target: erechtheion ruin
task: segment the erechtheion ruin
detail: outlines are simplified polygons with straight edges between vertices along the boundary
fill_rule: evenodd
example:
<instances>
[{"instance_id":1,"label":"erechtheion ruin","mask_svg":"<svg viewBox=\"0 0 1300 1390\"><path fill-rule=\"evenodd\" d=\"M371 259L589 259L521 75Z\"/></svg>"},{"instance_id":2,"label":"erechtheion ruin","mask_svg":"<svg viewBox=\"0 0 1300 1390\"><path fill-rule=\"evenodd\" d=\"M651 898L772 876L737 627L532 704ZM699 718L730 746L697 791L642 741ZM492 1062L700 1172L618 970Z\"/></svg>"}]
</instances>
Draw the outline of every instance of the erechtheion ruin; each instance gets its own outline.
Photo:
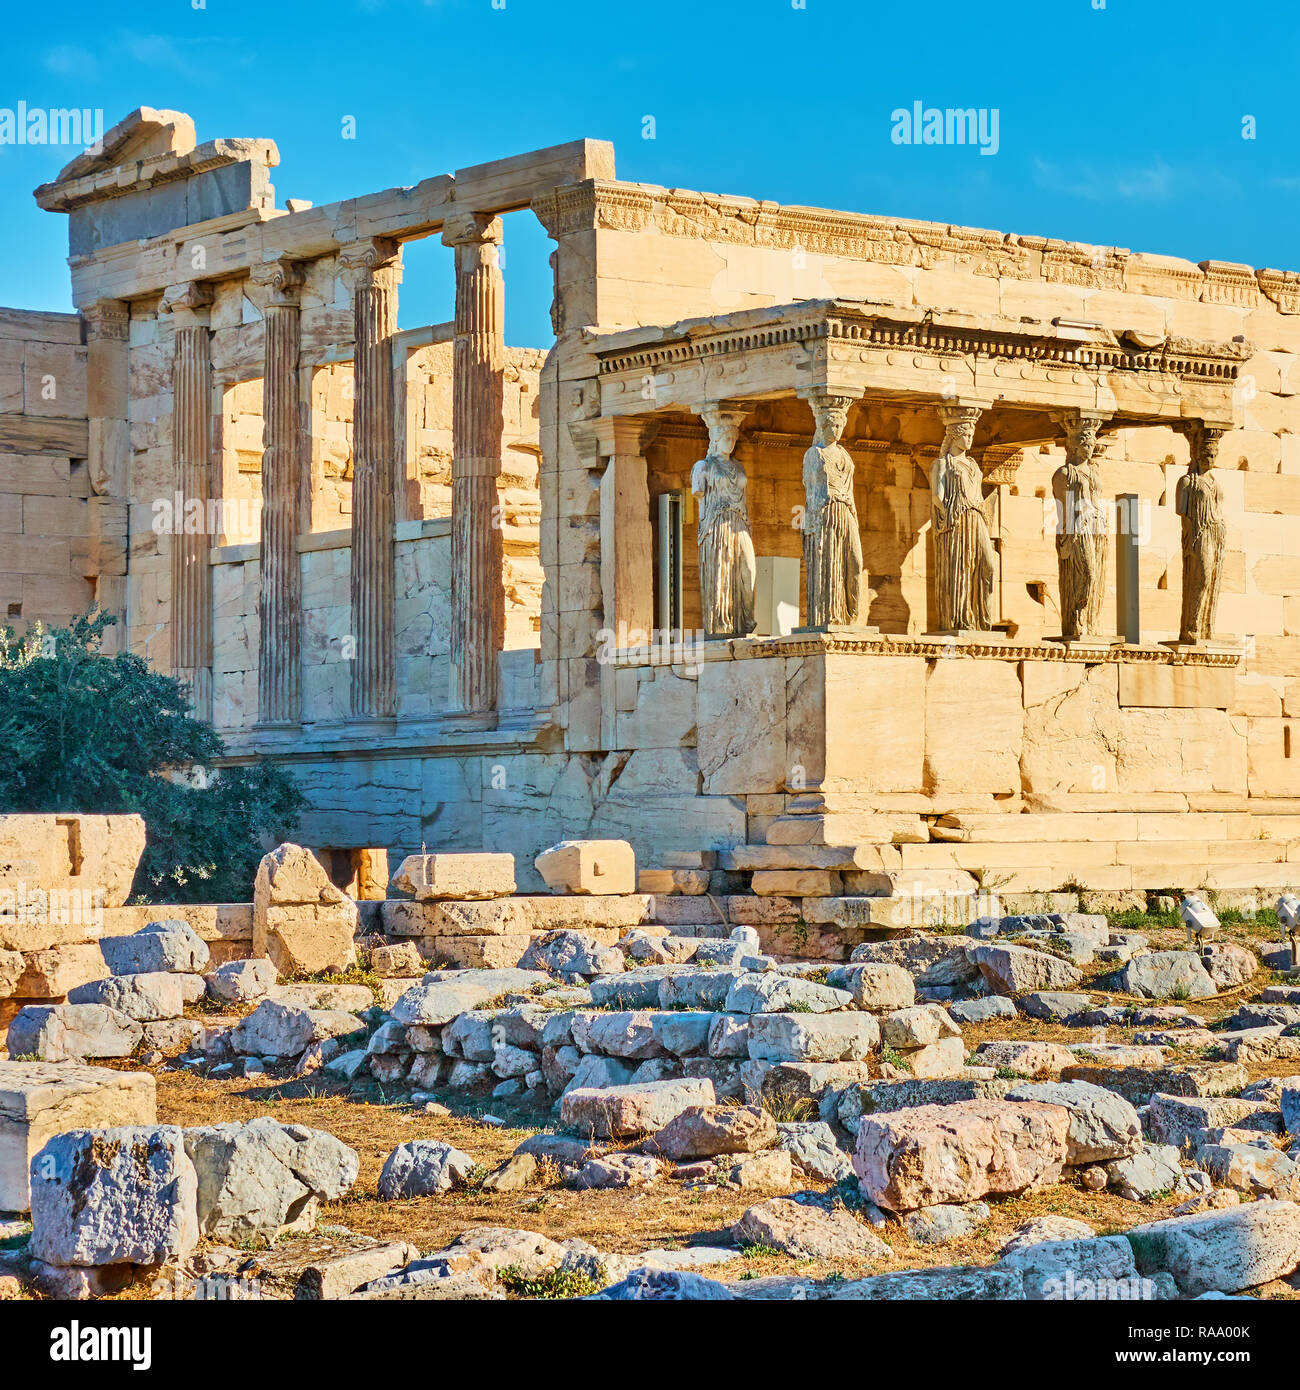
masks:
<instances>
[{"instance_id":1,"label":"erechtheion ruin","mask_svg":"<svg viewBox=\"0 0 1300 1390\"><path fill-rule=\"evenodd\" d=\"M532 857L562 837L626 838L644 865L758 870L764 891L804 900L803 920L841 926L850 900L1081 888L1121 903L1137 889L1277 890L1292 885L1300 858L1300 805L1292 746L1300 711L1300 273L624 182L609 144L583 139L324 206L276 206L269 139L200 142L184 113L140 109L35 193L42 209L67 215L74 314L0 313L0 517L9 621L64 620L96 601L121 619L112 637L184 679L238 762L266 754L289 760L310 801L301 837L313 846L514 851L523 888L539 888ZM553 344L512 347L503 336L502 218L536 216L554 243ZM404 245L430 236L455 249L455 322L396 330Z\"/></svg>"}]
</instances>

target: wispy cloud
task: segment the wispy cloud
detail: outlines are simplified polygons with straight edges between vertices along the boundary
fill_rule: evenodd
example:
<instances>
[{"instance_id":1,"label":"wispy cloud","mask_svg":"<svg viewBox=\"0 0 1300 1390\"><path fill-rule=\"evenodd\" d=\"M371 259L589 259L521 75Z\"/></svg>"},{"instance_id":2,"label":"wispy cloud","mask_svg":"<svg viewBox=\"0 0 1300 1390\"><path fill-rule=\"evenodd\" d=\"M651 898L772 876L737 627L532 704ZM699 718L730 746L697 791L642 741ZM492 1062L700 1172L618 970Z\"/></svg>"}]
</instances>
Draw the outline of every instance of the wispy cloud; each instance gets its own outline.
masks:
<instances>
[{"instance_id":1,"label":"wispy cloud","mask_svg":"<svg viewBox=\"0 0 1300 1390\"><path fill-rule=\"evenodd\" d=\"M84 49L70 45L58 45L47 50L42 56L42 63L46 70L58 76L95 77L99 71L99 62L91 53Z\"/></svg>"},{"instance_id":2,"label":"wispy cloud","mask_svg":"<svg viewBox=\"0 0 1300 1390\"><path fill-rule=\"evenodd\" d=\"M1188 166L1173 166L1157 157L1145 165L1107 167L1088 161L1057 163L1039 158L1034 159L1035 184L1046 191L1093 202L1165 202L1184 197L1209 193L1218 196L1234 195L1239 191L1235 182L1217 170Z\"/></svg>"}]
</instances>

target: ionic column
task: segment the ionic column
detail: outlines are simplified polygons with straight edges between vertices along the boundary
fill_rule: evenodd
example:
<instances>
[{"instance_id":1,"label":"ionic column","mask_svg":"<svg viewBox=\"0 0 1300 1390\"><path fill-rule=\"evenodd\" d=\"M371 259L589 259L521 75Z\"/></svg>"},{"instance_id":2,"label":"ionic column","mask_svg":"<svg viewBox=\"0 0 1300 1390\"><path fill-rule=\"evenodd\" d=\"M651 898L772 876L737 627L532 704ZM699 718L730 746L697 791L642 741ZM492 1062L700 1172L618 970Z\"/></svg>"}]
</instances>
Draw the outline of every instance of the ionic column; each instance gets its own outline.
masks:
<instances>
[{"instance_id":1,"label":"ionic column","mask_svg":"<svg viewBox=\"0 0 1300 1390\"><path fill-rule=\"evenodd\" d=\"M398 249L388 242L371 241L343 249L343 264L352 271L355 327L352 518L350 596L355 654L350 678L351 713L356 718L393 718L396 709L394 621L395 584L394 551L396 468L393 397L392 340L396 330L397 290L401 275Z\"/></svg>"},{"instance_id":2,"label":"ionic column","mask_svg":"<svg viewBox=\"0 0 1300 1390\"><path fill-rule=\"evenodd\" d=\"M191 710L198 719L212 720L212 627L209 552L212 541L208 526L211 471L212 382L208 313L212 300L211 290L196 282L167 293L160 308L172 314L174 326L173 393L174 522L171 538L171 625L172 675L190 687Z\"/></svg>"},{"instance_id":3,"label":"ionic column","mask_svg":"<svg viewBox=\"0 0 1300 1390\"><path fill-rule=\"evenodd\" d=\"M264 727L296 726L300 721L301 634L302 606L301 572L296 542L301 523L302 460L299 392L300 308L298 292L302 282L301 269L293 262L278 262L266 270L265 347L263 405L264 427L261 485L258 699L258 725Z\"/></svg>"},{"instance_id":4,"label":"ionic column","mask_svg":"<svg viewBox=\"0 0 1300 1390\"><path fill-rule=\"evenodd\" d=\"M453 370L453 467L452 500L450 710L485 715L495 709L497 698L497 657L504 639L503 545L498 509L498 479L502 469L504 332L503 282L498 259L502 232L500 219L466 212L446 221L441 239L455 250L456 289Z\"/></svg>"}]
</instances>

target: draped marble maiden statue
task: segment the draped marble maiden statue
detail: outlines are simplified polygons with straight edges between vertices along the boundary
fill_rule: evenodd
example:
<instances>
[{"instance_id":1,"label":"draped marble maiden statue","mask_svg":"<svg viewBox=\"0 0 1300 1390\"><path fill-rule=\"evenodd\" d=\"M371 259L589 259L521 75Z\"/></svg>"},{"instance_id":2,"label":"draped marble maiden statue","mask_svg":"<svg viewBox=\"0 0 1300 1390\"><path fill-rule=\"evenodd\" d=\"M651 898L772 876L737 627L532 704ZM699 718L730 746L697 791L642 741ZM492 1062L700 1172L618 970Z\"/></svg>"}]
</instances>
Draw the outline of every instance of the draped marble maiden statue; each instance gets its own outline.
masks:
<instances>
[{"instance_id":1,"label":"draped marble maiden statue","mask_svg":"<svg viewBox=\"0 0 1300 1390\"><path fill-rule=\"evenodd\" d=\"M804 454L802 475L806 498L803 533L806 580L806 626L855 625L859 613L862 552L854 494L854 461L846 448L839 442L846 425L851 398L818 393L808 397L815 419L814 443Z\"/></svg>"},{"instance_id":2,"label":"draped marble maiden statue","mask_svg":"<svg viewBox=\"0 0 1300 1390\"><path fill-rule=\"evenodd\" d=\"M1182 524L1182 594L1180 642L1190 643L1212 640L1221 584L1226 531L1221 490L1212 472L1223 430L1200 426L1189 433L1191 455L1188 470L1178 482L1174 503Z\"/></svg>"},{"instance_id":3,"label":"draped marble maiden statue","mask_svg":"<svg viewBox=\"0 0 1300 1390\"><path fill-rule=\"evenodd\" d=\"M1085 413L1065 419L1066 460L1053 476L1052 488L1057 510L1056 546L1058 566L1062 636L1071 641L1098 636L1105 591L1107 551L1107 531L1099 468L1095 460L1101 417Z\"/></svg>"},{"instance_id":4,"label":"draped marble maiden statue","mask_svg":"<svg viewBox=\"0 0 1300 1390\"><path fill-rule=\"evenodd\" d=\"M709 453L692 467L691 490L700 500L697 533L702 620L705 633L712 638L746 636L755 629L756 564L746 499L747 478L743 468L732 457L745 411L706 406L700 411L709 431Z\"/></svg>"},{"instance_id":5,"label":"draped marble maiden statue","mask_svg":"<svg viewBox=\"0 0 1300 1390\"><path fill-rule=\"evenodd\" d=\"M992 619L992 602L995 562L982 496L982 470L969 454L980 409L973 407L940 407L940 415L946 428L942 453L931 468L932 516L934 538L937 627L941 631L989 631Z\"/></svg>"}]
</instances>

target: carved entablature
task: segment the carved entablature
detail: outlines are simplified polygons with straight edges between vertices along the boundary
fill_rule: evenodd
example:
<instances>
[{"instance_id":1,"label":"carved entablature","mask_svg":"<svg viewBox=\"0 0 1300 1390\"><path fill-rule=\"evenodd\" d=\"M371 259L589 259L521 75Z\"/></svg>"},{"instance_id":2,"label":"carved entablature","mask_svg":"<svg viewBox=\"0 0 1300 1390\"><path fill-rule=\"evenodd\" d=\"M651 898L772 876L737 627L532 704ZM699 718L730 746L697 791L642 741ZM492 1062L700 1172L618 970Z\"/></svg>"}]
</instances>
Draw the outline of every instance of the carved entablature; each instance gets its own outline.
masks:
<instances>
[{"instance_id":1,"label":"carved entablature","mask_svg":"<svg viewBox=\"0 0 1300 1390\"><path fill-rule=\"evenodd\" d=\"M824 299L592 336L604 414L642 413L647 409L688 408L723 395L756 399L779 397L811 390L933 403L960 397L1015 409L1099 411L1113 418L1114 426L1202 419L1229 427L1233 424L1233 384L1252 350L1245 341L1205 342L1182 338L1121 337L1091 324L1048 325L897 307L885 309L863 302Z\"/></svg>"},{"instance_id":2,"label":"carved entablature","mask_svg":"<svg viewBox=\"0 0 1300 1390\"><path fill-rule=\"evenodd\" d=\"M1300 314L1300 272L1269 269L1261 269L1256 272L1256 279L1263 294L1284 314Z\"/></svg>"},{"instance_id":3,"label":"carved entablature","mask_svg":"<svg viewBox=\"0 0 1300 1390\"><path fill-rule=\"evenodd\" d=\"M1254 308L1259 306L1261 299L1261 288L1254 269L1244 264L1216 261L1204 261L1199 264L1205 278L1201 293L1202 302L1226 304Z\"/></svg>"}]
</instances>

